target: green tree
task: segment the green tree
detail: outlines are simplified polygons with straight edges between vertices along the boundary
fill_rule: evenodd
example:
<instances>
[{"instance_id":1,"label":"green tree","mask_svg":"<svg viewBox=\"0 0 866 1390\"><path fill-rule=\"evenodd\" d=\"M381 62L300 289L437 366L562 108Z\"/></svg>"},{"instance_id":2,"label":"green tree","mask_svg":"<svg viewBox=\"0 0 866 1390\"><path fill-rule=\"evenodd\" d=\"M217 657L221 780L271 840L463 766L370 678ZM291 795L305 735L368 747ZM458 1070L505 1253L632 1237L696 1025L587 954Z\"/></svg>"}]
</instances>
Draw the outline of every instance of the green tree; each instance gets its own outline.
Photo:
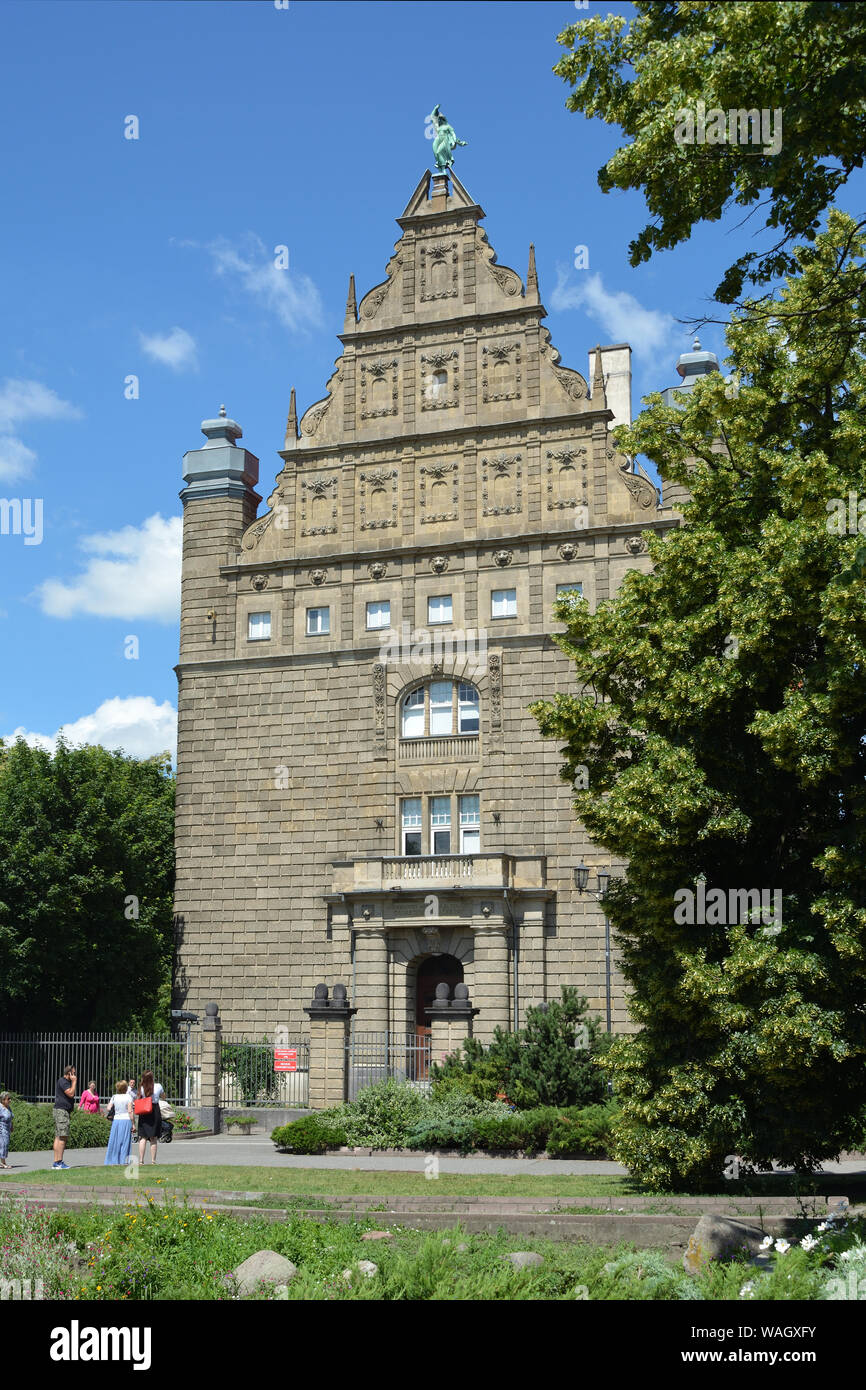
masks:
<instances>
[{"instance_id":1,"label":"green tree","mask_svg":"<svg viewBox=\"0 0 866 1390\"><path fill-rule=\"evenodd\" d=\"M633 267L688 239L697 222L718 220L730 205L767 207L766 226L780 236L766 252L747 252L729 267L715 293L727 305L740 299L744 278L761 284L797 270L791 242L815 237L822 217L854 170L862 167L866 141L866 4L844 0L787 0L783 3L719 3L709 0L686 4L636 0L634 18L612 15L589 18L567 27L557 40L568 51L553 70L574 88L566 107L620 126L628 140L598 172L601 190L642 188L652 220L629 245ZM776 153L748 143L676 143L678 111L695 111L700 100L706 111L781 110L781 146Z\"/></svg>"},{"instance_id":2,"label":"green tree","mask_svg":"<svg viewBox=\"0 0 866 1390\"><path fill-rule=\"evenodd\" d=\"M656 395L618 444L652 458L663 475L690 487L684 525L650 542L653 573L628 572L615 598L596 610L562 600L556 610L569 629L558 642L575 663L579 690L533 707L543 733L564 740L564 778L573 782L578 763L589 767L589 788L576 793L575 809L593 839L630 865L624 877L611 883L607 903L640 1032L616 1041L608 1058L623 1113L617 1152L640 1178L662 1186L717 1184L730 1154L761 1170L777 1159L804 1170L856 1141L866 1095L866 593L857 569L858 505L866 527L866 421L864 417L863 242L848 217L833 211L828 231L797 253L799 270L782 291L780 321L739 312L727 332L736 387L711 373L673 408ZM707 889L782 891L782 919L702 924L676 921L676 893L698 890L702 878ZM818 288L833 269L843 291L833 308L815 309Z\"/></svg>"},{"instance_id":3,"label":"green tree","mask_svg":"<svg viewBox=\"0 0 866 1390\"><path fill-rule=\"evenodd\" d=\"M154 1029L167 1027L172 948L173 836L174 781L166 758L141 761L97 746L74 748L59 742L54 754L19 741L9 747L0 743L0 1016L6 1029Z\"/></svg>"},{"instance_id":4,"label":"green tree","mask_svg":"<svg viewBox=\"0 0 866 1390\"><path fill-rule=\"evenodd\" d=\"M468 1038L460 1051L431 1068L435 1090L464 1089L484 1099L494 1099L501 1090L520 1109L554 1106L590 1105L605 1098L605 1081L596 1064L603 1042L598 1020L589 1015L587 1002L573 987L563 986L561 1000L528 1008L525 1027L512 1033L496 1028L491 1044L486 1048L476 1039Z\"/></svg>"}]
</instances>

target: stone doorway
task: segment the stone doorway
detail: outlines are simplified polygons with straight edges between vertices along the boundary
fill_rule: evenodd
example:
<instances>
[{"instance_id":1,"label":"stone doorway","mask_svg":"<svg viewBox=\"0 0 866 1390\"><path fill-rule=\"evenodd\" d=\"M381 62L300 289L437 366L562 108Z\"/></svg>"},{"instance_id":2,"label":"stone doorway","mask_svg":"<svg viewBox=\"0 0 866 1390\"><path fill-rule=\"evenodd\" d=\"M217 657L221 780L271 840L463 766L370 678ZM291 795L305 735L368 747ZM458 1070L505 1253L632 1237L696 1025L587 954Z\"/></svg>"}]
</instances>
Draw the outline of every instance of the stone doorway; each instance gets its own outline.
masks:
<instances>
[{"instance_id":1,"label":"stone doorway","mask_svg":"<svg viewBox=\"0 0 866 1390\"><path fill-rule=\"evenodd\" d=\"M441 983L447 983L453 996L454 985L464 981L463 964L455 957L444 953L427 958L418 964L416 982L416 996L415 1029L417 1037L429 1037L431 1029L429 1020L424 1011L433 1004L437 985Z\"/></svg>"}]
</instances>

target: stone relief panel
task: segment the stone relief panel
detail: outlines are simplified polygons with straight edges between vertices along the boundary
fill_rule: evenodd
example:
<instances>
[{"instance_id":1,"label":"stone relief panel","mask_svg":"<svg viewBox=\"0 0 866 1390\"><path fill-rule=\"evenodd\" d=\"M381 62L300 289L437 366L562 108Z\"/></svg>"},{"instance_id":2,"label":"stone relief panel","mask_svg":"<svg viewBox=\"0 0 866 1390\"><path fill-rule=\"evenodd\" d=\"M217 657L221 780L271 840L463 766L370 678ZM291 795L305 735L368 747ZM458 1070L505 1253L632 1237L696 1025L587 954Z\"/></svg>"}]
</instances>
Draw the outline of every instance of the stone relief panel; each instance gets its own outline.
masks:
<instances>
[{"instance_id":1,"label":"stone relief panel","mask_svg":"<svg viewBox=\"0 0 866 1390\"><path fill-rule=\"evenodd\" d=\"M420 393L421 411L457 408L460 400L460 355L457 349L432 349L419 357L420 377Z\"/></svg>"},{"instance_id":2,"label":"stone relief panel","mask_svg":"<svg viewBox=\"0 0 866 1390\"><path fill-rule=\"evenodd\" d=\"M434 461L418 466L418 516L420 524L439 523L457 520L459 515L459 464L455 461L446 462Z\"/></svg>"},{"instance_id":3,"label":"stone relief panel","mask_svg":"<svg viewBox=\"0 0 866 1390\"><path fill-rule=\"evenodd\" d=\"M362 420L398 415L399 391L399 366L398 359L394 358L389 360L381 359L360 362L359 378L360 416Z\"/></svg>"},{"instance_id":4,"label":"stone relief panel","mask_svg":"<svg viewBox=\"0 0 866 1390\"><path fill-rule=\"evenodd\" d=\"M521 399L521 344L519 339L511 342L487 345L481 347L481 382L483 403L516 400Z\"/></svg>"},{"instance_id":5,"label":"stone relief panel","mask_svg":"<svg viewBox=\"0 0 866 1390\"><path fill-rule=\"evenodd\" d=\"M570 509L577 505L588 505L587 449L582 446L564 446L558 449L548 450L546 454L546 483L547 511Z\"/></svg>"},{"instance_id":6,"label":"stone relief panel","mask_svg":"<svg viewBox=\"0 0 866 1390\"><path fill-rule=\"evenodd\" d=\"M357 494L358 500L358 524L361 531L369 531L397 527L399 511L399 469L386 467L365 467L358 472Z\"/></svg>"},{"instance_id":7,"label":"stone relief panel","mask_svg":"<svg viewBox=\"0 0 866 1390\"><path fill-rule=\"evenodd\" d=\"M523 509L523 466L521 453L500 453L491 457L481 457L481 480L482 512L483 516L502 516L520 514Z\"/></svg>"},{"instance_id":8,"label":"stone relief panel","mask_svg":"<svg viewBox=\"0 0 866 1390\"><path fill-rule=\"evenodd\" d=\"M454 240L421 245L418 250L419 282L419 297L421 302L457 298L459 289L459 276L458 243Z\"/></svg>"},{"instance_id":9,"label":"stone relief panel","mask_svg":"<svg viewBox=\"0 0 866 1390\"><path fill-rule=\"evenodd\" d=\"M329 474L322 473L307 477L303 476L299 479L299 529L301 537L322 536L336 533L338 529L339 497L339 473Z\"/></svg>"}]
</instances>

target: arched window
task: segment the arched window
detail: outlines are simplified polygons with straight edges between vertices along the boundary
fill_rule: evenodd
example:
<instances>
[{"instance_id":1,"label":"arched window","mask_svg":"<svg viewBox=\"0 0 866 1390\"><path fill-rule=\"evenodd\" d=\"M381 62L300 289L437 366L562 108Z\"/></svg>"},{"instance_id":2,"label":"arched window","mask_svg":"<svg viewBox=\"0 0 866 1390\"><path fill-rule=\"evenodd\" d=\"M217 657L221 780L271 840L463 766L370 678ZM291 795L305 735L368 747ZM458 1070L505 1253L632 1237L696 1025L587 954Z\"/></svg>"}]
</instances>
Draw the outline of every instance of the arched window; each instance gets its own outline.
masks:
<instances>
[{"instance_id":1,"label":"arched window","mask_svg":"<svg viewBox=\"0 0 866 1390\"><path fill-rule=\"evenodd\" d=\"M406 739L460 735L478 735L480 727L480 701L478 689L470 683L450 680L436 680L409 692L403 699L401 709L401 738Z\"/></svg>"}]
</instances>

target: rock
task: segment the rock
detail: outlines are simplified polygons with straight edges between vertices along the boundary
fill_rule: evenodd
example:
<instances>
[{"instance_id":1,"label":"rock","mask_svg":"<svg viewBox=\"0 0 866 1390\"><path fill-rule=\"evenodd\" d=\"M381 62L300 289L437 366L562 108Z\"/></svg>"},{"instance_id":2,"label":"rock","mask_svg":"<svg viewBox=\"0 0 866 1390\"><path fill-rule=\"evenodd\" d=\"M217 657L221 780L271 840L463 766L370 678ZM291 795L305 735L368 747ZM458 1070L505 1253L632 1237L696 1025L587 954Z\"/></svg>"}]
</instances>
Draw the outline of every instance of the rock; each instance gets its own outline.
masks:
<instances>
[{"instance_id":1,"label":"rock","mask_svg":"<svg viewBox=\"0 0 866 1390\"><path fill-rule=\"evenodd\" d=\"M286 1285L298 1272L294 1264L276 1252L269 1250L262 1250L252 1255L236 1267L233 1272L237 1285L237 1293L239 1297L247 1297L256 1292L259 1284L264 1281L276 1285Z\"/></svg>"},{"instance_id":2,"label":"rock","mask_svg":"<svg viewBox=\"0 0 866 1390\"><path fill-rule=\"evenodd\" d=\"M347 1282L351 1282L352 1276L352 1270L346 1267L341 1273L341 1277Z\"/></svg>"},{"instance_id":3,"label":"rock","mask_svg":"<svg viewBox=\"0 0 866 1390\"><path fill-rule=\"evenodd\" d=\"M515 1269L521 1269L529 1267L538 1267L544 1264L543 1257L535 1252L527 1252L512 1252L502 1257L505 1261L510 1262Z\"/></svg>"},{"instance_id":4,"label":"rock","mask_svg":"<svg viewBox=\"0 0 866 1390\"><path fill-rule=\"evenodd\" d=\"M358 1267L359 1271L369 1278L375 1276L378 1272L378 1266L373 1262L366 1260L358 1261Z\"/></svg>"},{"instance_id":5,"label":"rock","mask_svg":"<svg viewBox=\"0 0 866 1390\"><path fill-rule=\"evenodd\" d=\"M712 1214L702 1214L689 1241L687 1249L683 1256L683 1266L687 1274L697 1274L708 1263L714 1260L723 1260L743 1251L751 1257L759 1254L764 1234L761 1230L736 1219Z\"/></svg>"},{"instance_id":6,"label":"rock","mask_svg":"<svg viewBox=\"0 0 866 1390\"><path fill-rule=\"evenodd\" d=\"M361 1236L362 1241L389 1240L393 1239L393 1233L389 1231L372 1230L365 1233Z\"/></svg>"}]
</instances>

